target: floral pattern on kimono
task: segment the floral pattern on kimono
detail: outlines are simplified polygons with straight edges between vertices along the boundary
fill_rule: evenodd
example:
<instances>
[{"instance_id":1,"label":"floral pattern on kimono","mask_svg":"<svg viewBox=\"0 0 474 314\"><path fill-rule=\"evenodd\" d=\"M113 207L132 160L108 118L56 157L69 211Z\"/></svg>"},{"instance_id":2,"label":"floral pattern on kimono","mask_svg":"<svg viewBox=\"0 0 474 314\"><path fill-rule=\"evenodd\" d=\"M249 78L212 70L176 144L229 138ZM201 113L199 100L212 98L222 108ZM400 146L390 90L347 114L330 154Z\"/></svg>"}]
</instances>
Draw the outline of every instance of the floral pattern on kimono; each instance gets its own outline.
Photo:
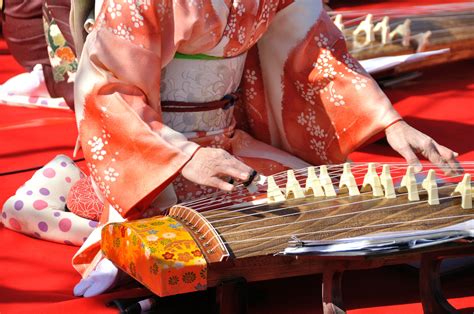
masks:
<instances>
[{"instance_id":1,"label":"floral pattern on kimono","mask_svg":"<svg viewBox=\"0 0 474 314\"><path fill-rule=\"evenodd\" d=\"M94 180L109 204L123 216L129 218L139 217L151 203L178 176L181 169L192 157L200 145L211 145L215 142L261 171L269 161L276 161L274 168L343 161L352 150L399 118L389 102L376 84L347 52L342 35L323 10L320 2L312 0L283 1L275 0L234 0L230 1L178 0L106 0L96 22L94 30L89 34L83 51L76 84L76 111L83 151ZM241 86L244 101L238 119L246 116L248 134L233 127L210 141L208 132L196 132L197 138L190 139L162 121L160 85L162 71L171 61L176 53L191 55L200 54L222 58L234 57L247 52L248 56ZM113 168L114 183L105 178Z\"/></svg>"},{"instance_id":2,"label":"floral pattern on kimono","mask_svg":"<svg viewBox=\"0 0 474 314\"><path fill-rule=\"evenodd\" d=\"M74 51L68 43L56 21L51 15L51 13L48 8L48 4L45 4L44 8L43 21L48 52L49 57L53 72L53 77L56 82L63 82L61 81L73 82L78 66L78 62Z\"/></svg>"}]
</instances>

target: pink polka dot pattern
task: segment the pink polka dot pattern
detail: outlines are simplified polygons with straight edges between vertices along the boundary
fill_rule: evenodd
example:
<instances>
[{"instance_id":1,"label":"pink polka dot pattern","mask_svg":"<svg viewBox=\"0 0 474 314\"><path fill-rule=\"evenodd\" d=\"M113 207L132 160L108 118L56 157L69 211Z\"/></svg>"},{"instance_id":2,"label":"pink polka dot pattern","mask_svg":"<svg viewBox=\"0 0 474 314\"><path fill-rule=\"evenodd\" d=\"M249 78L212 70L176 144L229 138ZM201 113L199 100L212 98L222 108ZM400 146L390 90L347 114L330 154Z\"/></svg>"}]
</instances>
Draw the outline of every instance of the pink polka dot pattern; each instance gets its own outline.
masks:
<instances>
[{"instance_id":1,"label":"pink polka dot pattern","mask_svg":"<svg viewBox=\"0 0 474 314\"><path fill-rule=\"evenodd\" d=\"M80 246L93 230L96 223L79 216L72 212L65 211L65 204L72 186L83 176L80 170L69 157L60 154L41 169L35 172L33 176L6 201L2 211L0 206L0 220L6 228L40 239L73 245Z\"/></svg>"},{"instance_id":2,"label":"pink polka dot pattern","mask_svg":"<svg viewBox=\"0 0 474 314\"><path fill-rule=\"evenodd\" d=\"M52 178L56 175L56 171L54 169L50 168L45 168L43 171L43 175L48 178Z\"/></svg>"},{"instance_id":3,"label":"pink polka dot pattern","mask_svg":"<svg viewBox=\"0 0 474 314\"><path fill-rule=\"evenodd\" d=\"M71 228L72 224L71 220L67 218L64 218L59 221L59 229L63 232L68 232Z\"/></svg>"},{"instance_id":4,"label":"pink polka dot pattern","mask_svg":"<svg viewBox=\"0 0 474 314\"><path fill-rule=\"evenodd\" d=\"M19 222L14 218L10 218L9 221L10 226L15 230L17 231L21 231L21 226Z\"/></svg>"},{"instance_id":5,"label":"pink polka dot pattern","mask_svg":"<svg viewBox=\"0 0 474 314\"><path fill-rule=\"evenodd\" d=\"M34 209L38 210L42 210L48 207L48 203L46 201L42 200L37 200L33 202L33 205Z\"/></svg>"}]
</instances>

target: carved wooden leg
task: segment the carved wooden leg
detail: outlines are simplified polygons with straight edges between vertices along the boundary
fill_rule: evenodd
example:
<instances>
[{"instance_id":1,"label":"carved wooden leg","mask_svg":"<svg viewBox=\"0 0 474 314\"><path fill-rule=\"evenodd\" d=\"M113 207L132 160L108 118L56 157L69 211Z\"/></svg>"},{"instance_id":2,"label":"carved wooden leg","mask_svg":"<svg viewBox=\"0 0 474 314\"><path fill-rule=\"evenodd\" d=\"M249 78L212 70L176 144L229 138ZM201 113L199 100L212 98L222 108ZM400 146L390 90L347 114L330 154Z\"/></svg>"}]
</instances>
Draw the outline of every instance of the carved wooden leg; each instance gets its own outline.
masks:
<instances>
[{"instance_id":1,"label":"carved wooden leg","mask_svg":"<svg viewBox=\"0 0 474 314\"><path fill-rule=\"evenodd\" d=\"M442 259L438 257L428 254L423 254L421 261L419 284L420 286L420 296L423 307L424 313L430 314L453 313L458 313L458 311L448 303L447 299L443 295L441 287L439 270Z\"/></svg>"},{"instance_id":2,"label":"carved wooden leg","mask_svg":"<svg viewBox=\"0 0 474 314\"><path fill-rule=\"evenodd\" d=\"M324 314L342 314L346 313L343 305L342 296L342 285L341 287L343 271L327 270L323 272L322 294L323 308Z\"/></svg>"},{"instance_id":3,"label":"carved wooden leg","mask_svg":"<svg viewBox=\"0 0 474 314\"><path fill-rule=\"evenodd\" d=\"M216 288L216 303L218 308L216 312L222 314L243 314L247 313L247 285L245 279L239 278L221 282Z\"/></svg>"}]
</instances>

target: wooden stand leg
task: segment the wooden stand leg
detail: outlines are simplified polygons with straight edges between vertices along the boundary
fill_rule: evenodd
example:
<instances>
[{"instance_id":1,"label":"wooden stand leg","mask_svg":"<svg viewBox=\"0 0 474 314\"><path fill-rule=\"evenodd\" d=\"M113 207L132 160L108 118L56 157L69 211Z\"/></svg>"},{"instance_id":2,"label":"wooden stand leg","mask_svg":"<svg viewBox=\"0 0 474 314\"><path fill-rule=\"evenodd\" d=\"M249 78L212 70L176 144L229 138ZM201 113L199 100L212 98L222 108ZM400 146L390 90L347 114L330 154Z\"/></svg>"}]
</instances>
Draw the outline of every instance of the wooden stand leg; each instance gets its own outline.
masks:
<instances>
[{"instance_id":1,"label":"wooden stand leg","mask_svg":"<svg viewBox=\"0 0 474 314\"><path fill-rule=\"evenodd\" d=\"M419 280L420 290L420 296L423 307L424 313L430 314L453 313L458 313L458 311L448 303L442 292L439 271L442 260L441 258L428 254L424 254L421 259L420 276Z\"/></svg>"},{"instance_id":2,"label":"wooden stand leg","mask_svg":"<svg viewBox=\"0 0 474 314\"><path fill-rule=\"evenodd\" d=\"M225 314L243 314L247 313L247 287L246 280L242 278L238 278L221 282L216 288L216 299L217 309L216 313Z\"/></svg>"},{"instance_id":3,"label":"wooden stand leg","mask_svg":"<svg viewBox=\"0 0 474 314\"><path fill-rule=\"evenodd\" d=\"M346 313L343 305L342 296L342 287L341 285L343 272L335 271L331 270L327 270L323 272L322 294L323 308L324 314L342 314Z\"/></svg>"}]
</instances>

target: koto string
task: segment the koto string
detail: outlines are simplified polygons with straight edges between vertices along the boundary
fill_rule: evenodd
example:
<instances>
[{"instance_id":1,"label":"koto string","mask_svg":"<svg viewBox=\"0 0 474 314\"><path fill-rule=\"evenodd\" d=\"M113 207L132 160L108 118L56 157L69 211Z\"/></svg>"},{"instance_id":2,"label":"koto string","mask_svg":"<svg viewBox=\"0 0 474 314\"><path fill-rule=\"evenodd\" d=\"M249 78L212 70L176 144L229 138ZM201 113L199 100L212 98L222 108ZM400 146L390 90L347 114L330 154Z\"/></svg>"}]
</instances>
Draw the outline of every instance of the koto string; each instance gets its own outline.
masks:
<instances>
[{"instance_id":1,"label":"koto string","mask_svg":"<svg viewBox=\"0 0 474 314\"><path fill-rule=\"evenodd\" d=\"M215 215L209 215L211 212L224 210L227 208L225 207L221 208L207 211L202 214L204 215L207 219L210 218L227 214L228 213L219 213ZM239 209L234 211L234 212L239 211L244 211L250 209L254 209L258 207L261 207L263 205L254 205L252 206L240 208ZM313 204L323 202L331 201L331 199L324 199L326 200L321 200L317 202L307 204ZM400 178L404 176L404 174L402 174L398 176L393 176L392 179L396 179ZM369 192L362 192L361 195L368 194L372 193L372 191L367 191ZM343 196L338 199L341 199L348 198L352 196L346 195L348 196ZM420 173L426 172L430 171L429 170L425 170ZM362 176L356 178L356 180L362 178ZM456 177L463 176L461 175L457 175ZM438 182L441 179L437 179ZM210 221L211 223L216 221ZM279 209L281 210L285 209L284 207L283 209Z\"/></svg>"},{"instance_id":2,"label":"koto string","mask_svg":"<svg viewBox=\"0 0 474 314\"><path fill-rule=\"evenodd\" d=\"M231 209L237 206L241 211L244 210L254 208L259 205L254 205L250 207L244 208L241 207L236 204L233 204L229 206L222 206L218 208L213 208L215 209L205 211L204 215L207 215L207 217L214 217L208 214L215 211L219 211L227 209ZM211 200L206 200L206 204L213 203L210 205L216 204L223 203L221 199L215 199ZM207 208L210 208L210 206L196 207L195 205L194 209L198 210L203 211ZM392 179L396 179L400 178L404 176L404 174L400 174L399 176L392 176ZM436 181L439 182L443 182L443 178L437 178ZM354 178L357 180L363 178L363 176L358 176ZM301 181L305 182L305 177L302 177L303 180L298 180L301 185ZM335 182L337 186L340 180L335 180ZM234 200L234 202L242 203L242 201ZM369 193L371 192L362 192L362 194ZM427 171L425 171L418 173L421 174ZM226 201L229 202L228 198ZM221 215L223 214L219 214L217 215ZM356 172L355 170L353 173ZM450 177L453 178L455 177ZM246 196L249 197L251 196Z\"/></svg>"},{"instance_id":3,"label":"koto string","mask_svg":"<svg viewBox=\"0 0 474 314\"><path fill-rule=\"evenodd\" d=\"M357 204L361 204L365 203L384 199L384 197L380 197L378 198L374 198L367 200L360 201L347 204L341 204L305 211L304 213L320 212L321 211L333 208ZM233 226L242 225L250 223L260 222L273 219L279 219L285 217L297 215L302 213L294 213L292 214L283 215L283 216L263 218L259 220L250 221L239 223L232 224L228 225L219 226L219 229ZM245 216L252 216L258 214L274 212L294 208L294 206L288 206L290 207L278 208L273 210L260 212L255 214L249 214ZM320 201L307 203L302 205L306 206L308 205L312 205L326 201L332 201L330 200L322 200ZM209 222L212 224L220 221L231 220L235 219L237 217L228 218ZM457 184L450 184L436 189L438 190L453 186ZM379 207L378 210L380 210L393 207L393 205L385 207ZM338 216L328 216L323 219L327 219L336 217ZM275 225L267 227L260 227L264 229L275 227ZM311 219L298 222L301 223L311 221ZM409 193L400 193L397 195L406 195ZM416 204L420 202L411 202L407 204ZM249 230L245 230L245 232L256 230L257 229L251 229ZM205 236L210 232L208 231L202 236ZM347 196L339 198L340 199L348 198ZM201 233L202 227L197 231ZM402 206L405 204L397 205L398 206ZM355 214L353 212L349 214ZM454 196L450 198L455 198ZM196 227L196 224L193 226ZM370 192L366 192L365 194ZM422 203L423 201L419 201Z\"/></svg>"},{"instance_id":4,"label":"koto string","mask_svg":"<svg viewBox=\"0 0 474 314\"><path fill-rule=\"evenodd\" d=\"M431 13L461 13L468 9L474 8L474 4L471 2L460 2L458 3L443 4L429 5L425 5L415 6L403 8L381 9L376 9L370 10L370 13L374 15L381 15L385 14L394 15L407 15L411 14L415 15ZM362 12L359 10L349 10L345 11L331 11L327 13L331 16L340 14L348 16L355 15L360 15Z\"/></svg>"},{"instance_id":5,"label":"koto string","mask_svg":"<svg viewBox=\"0 0 474 314\"><path fill-rule=\"evenodd\" d=\"M221 191L209 196L203 198L188 202L180 204L184 206L193 207L197 210L203 210L211 205L222 203L222 197L229 201L238 194L243 194L247 190L241 189L236 191L229 194L229 193ZM365 171L367 164L363 163L353 163L352 166L353 170L352 173L359 173ZM389 162L382 163L377 163L375 168L379 168L384 164L392 165L392 172L394 172L398 169L393 169L397 165L405 167L407 163ZM338 174L342 173L342 164L340 165L332 165L331 168L339 167L334 171L327 170L331 179L335 179L334 173ZM278 174L274 175L275 180L277 184L281 181L286 179L286 171L285 171ZM295 170L295 176L298 178L302 173L307 171L307 168L302 168L304 169ZM443 164L444 165L438 165L438 168L451 168L447 165ZM207 213L217 210L221 210L226 208L225 206L221 208L207 211ZM424 164L424 168L429 167L434 167L430 164ZM202 207L196 206L203 203L209 206ZM474 164L471 162L465 162L462 164L470 164ZM336 184L340 181L336 177ZM463 170L460 166L456 169ZM361 178L360 176L355 179ZM242 188L241 185L237 186ZM359 168L359 170L355 169Z\"/></svg>"},{"instance_id":6,"label":"koto string","mask_svg":"<svg viewBox=\"0 0 474 314\"><path fill-rule=\"evenodd\" d=\"M444 19L449 17L462 18L466 18L472 16L472 13L458 12L448 12L444 13L440 13L436 15L430 15L414 16L407 14L403 14L393 15L381 13L379 14L369 13L373 16L372 20L374 24L382 21L385 16L387 16L392 19L398 19L400 20L390 22L389 25L394 26L401 25L405 19L409 19L412 21L422 21L426 19L437 19L435 18ZM347 30L352 30L356 28L360 24L353 24L356 22L360 22L366 19L366 15L363 15L358 17L348 20L343 21L343 24ZM367 14L361 12L359 14ZM345 17L344 15L341 17Z\"/></svg>"},{"instance_id":7,"label":"koto string","mask_svg":"<svg viewBox=\"0 0 474 314\"><path fill-rule=\"evenodd\" d=\"M448 37L454 31L461 30L465 30L471 28L474 26L474 22L470 24L457 27L445 28L447 29L430 30L432 35L435 34L437 35L442 33L446 33L446 35L437 36L436 39L442 39ZM362 48L367 49L371 49L384 45L388 45L381 42L377 42L375 43L373 42L369 45L367 45ZM392 41L388 44L400 43L403 39L404 38L399 38L397 39L392 39ZM354 35L346 36L346 40L356 40L356 39L359 35L355 38ZM391 23L390 26L392 26L396 23ZM474 14L470 15L474 17ZM354 49L350 50L354 52ZM425 30L423 32L427 31L429 30ZM356 50L359 51L361 50Z\"/></svg>"},{"instance_id":8,"label":"koto string","mask_svg":"<svg viewBox=\"0 0 474 314\"><path fill-rule=\"evenodd\" d=\"M292 236L303 236L313 234L329 233L345 231L351 231L369 228L375 228L392 226L409 222L412 223L418 223L422 222L443 220L457 218L470 217L474 217L474 214L464 214L462 215L446 216L444 217L430 218L408 221L404 221L389 223L377 224L358 227L352 227L324 230L294 234L289 233L285 235L270 237L252 238L248 239L231 241L227 242L223 242L223 244L231 244L249 242L267 240L273 240L283 238L289 238ZM244 249L234 251L234 255L235 254L244 250ZM215 250L219 246L214 246L211 250Z\"/></svg>"},{"instance_id":9,"label":"koto string","mask_svg":"<svg viewBox=\"0 0 474 314\"><path fill-rule=\"evenodd\" d=\"M219 202L222 200L216 198L216 196L224 195L228 197L229 195L233 195L242 192L240 191L235 191L231 193L220 191L210 196L196 200L191 201L182 203L181 205L186 206L192 206L199 203L206 203L210 200L215 199ZM336 178L336 175L333 176L332 174L337 173L341 173L343 164L338 164L336 165L327 165L329 175L332 179ZM282 182L282 181L286 180L286 171L284 171L271 176L273 176L277 184ZM307 168L301 168L294 171L296 177L300 176L306 173ZM332 168L340 168L333 171ZM238 185L238 187L242 187L242 185Z\"/></svg>"},{"instance_id":10,"label":"koto string","mask_svg":"<svg viewBox=\"0 0 474 314\"><path fill-rule=\"evenodd\" d=\"M365 50L376 48L386 45L386 44L381 43L377 43L375 44L371 44L370 46L366 46L359 48L351 49L351 53L364 51ZM443 30L439 30L431 31L432 34L440 33L443 32L449 34L454 29L463 29L461 28L451 28L453 29ZM400 39L392 40L391 44L396 43L402 42L403 38L399 38ZM441 40L444 37L440 37Z\"/></svg>"},{"instance_id":11,"label":"koto string","mask_svg":"<svg viewBox=\"0 0 474 314\"><path fill-rule=\"evenodd\" d=\"M275 227L292 225L315 221L319 221L332 218L348 216L356 214L371 212L394 208L402 206L421 204L427 201L421 201L411 202L404 204L391 205L364 210L322 217L313 218L295 222L272 225L243 230L228 232L220 232L221 236L253 231L270 229ZM269 217L256 220L219 226L219 229L239 226L251 223L261 222L275 219L279 219L292 216L312 213L334 208L339 208L347 206L351 206L385 199L383 197L379 197L366 200L344 204L338 204L321 208L318 208L306 211L302 213L298 212L275 217ZM439 190L454 186L456 184L452 184L438 188L436 189ZM439 200L456 198L458 196L451 196L449 197L439 198ZM406 195L409 193L402 193L401 195ZM209 231L202 235L206 236ZM209 242L213 239L211 238Z\"/></svg>"},{"instance_id":12,"label":"koto string","mask_svg":"<svg viewBox=\"0 0 474 314\"><path fill-rule=\"evenodd\" d=\"M234 234L238 234L244 232L268 229L281 226L291 225L315 221L319 221L334 218L354 215L357 214L372 212L404 206L409 204L412 205L421 204L427 201L423 201L409 202L409 203L400 205L400 204L374 208L365 210L357 211L329 216L314 218L301 221L298 221L287 224L279 224L268 226L260 227L253 229L235 231L231 232L227 232L221 233L222 236ZM364 203L367 201L360 201L347 204L339 204L318 209L311 210L296 214L305 214L313 212L317 212L333 208L338 208L346 206L350 206ZM295 214L282 215L282 216L266 218L256 221L251 221L250 223L260 222L266 220L282 218L290 216L294 216ZM232 227L249 223L250 222L241 222L243 223L238 223L220 226L219 225L218 229ZM459 196L449 196L451 197L438 198L441 199L451 199ZM379 200L383 199L383 197L369 200L368 201L372 201ZM438 189L446 188L447 186Z\"/></svg>"},{"instance_id":13,"label":"koto string","mask_svg":"<svg viewBox=\"0 0 474 314\"><path fill-rule=\"evenodd\" d=\"M223 198L218 198L210 199L209 197L202 199L201 199L199 203L205 202L207 206L211 202L213 204L217 204L221 203L224 201L230 202L229 197L226 193L227 192L222 192ZM205 214L208 214L214 211L220 210L229 209L229 207L223 207L206 211ZM194 209L199 210L203 210L210 207L211 206L198 207L194 206ZM396 179L402 177L403 177L404 173L399 176L392 176L392 178ZM356 177L356 179L360 179L364 176L359 176L361 177ZM365 167L361 170L366 171L365 165L362 165ZM181 204L184 206L189 206L191 205L185 204ZM362 172L354 170L353 173L358 172ZM340 180L336 180L336 186L339 181ZM437 181L442 181L442 179L437 179ZM429 170L424 170L426 171L420 172L422 173L427 171ZM251 208L256 208L254 207L250 207L246 209ZM458 169L462 169L460 166ZM303 169L304 172L307 169ZM397 169L393 169L396 171L391 171L393 172L397 171L395 170ZM282 174L286 176L286 173ZM198 203L195 203L195 205L198 205ZM303 180L304 182L304 177ZM207 216L210 217L212 216Z\"/></svg>"}]
</instances>

